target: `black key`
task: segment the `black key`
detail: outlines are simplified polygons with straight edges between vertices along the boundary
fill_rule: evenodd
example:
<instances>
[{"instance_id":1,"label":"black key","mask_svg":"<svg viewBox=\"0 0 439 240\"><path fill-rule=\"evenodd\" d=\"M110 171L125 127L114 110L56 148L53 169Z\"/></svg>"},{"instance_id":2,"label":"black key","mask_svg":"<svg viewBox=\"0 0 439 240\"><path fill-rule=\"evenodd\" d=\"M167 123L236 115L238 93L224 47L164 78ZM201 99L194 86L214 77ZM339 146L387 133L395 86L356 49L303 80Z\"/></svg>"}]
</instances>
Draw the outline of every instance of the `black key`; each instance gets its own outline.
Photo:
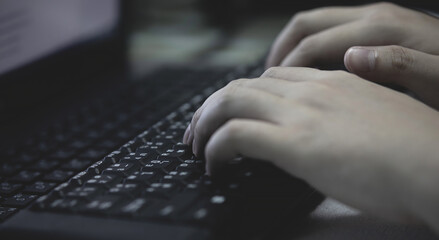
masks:
<instances>
[{"instance_id":1,"label":"black key","mask_svg":"<svg viewBox=\"0 0 439 240\"><path fill-rule=\"evenodd\" d=\"M39 156L38 153L34 153L30 154L26 153L23 153L18 156L12 159L16 162L24 164L29 164L36 161L37 160Z\"/></svg>"},{"instance_id":2,"label":"black key","mask_svg":"<svg viewBox=\"0 0 439 240\"><path fill-rule=\"evenodd\" d=\"M176 165L176 162L174 162L167 160L152 160L142 166L142 171L153 171L160 170L166 173L170 173L169 172L174 170Z\"/></svg>"},{"instance_id":3,"label":"black key","mask_svg":"<svg viewBox=\"0 0 439 240\"><path fill-rule=\"evenodd\" d=\"M58 162L54 161L48 161L47 159L44 159L37 161L37 163L36 163L30 167L30 169L35 171L44 172L50 171L57 167L59 164Z\"/></svg>"},{"instance_id":4,"label":"black key","mask_svg":"<svg viewBox=\"0 0 439 240\"><path fill-rule=\"evenodd\" d=\"M200 160L185 160L183 163L179 164L176 168L177 171L189 171L195 173L200 174L204 172L204 162Z\"/></svg>"},{"instance_id":5,"label":"black key","mask_svg":"<svg viewBox=\"0 0 439 240\"><path fill-rule=\"evenodd\" d=\"M18 192L23 186L22 184L16 184L5 182L4 182L0 184L0 196L11 196Z\"/></svg>"},{"instance_id":6,"label":"black key","mask_svg":"<svg viewBox=\"0 0 439 240\"><path fill-rule=\"evenodd\" d=\"M143 193L145 196L153 198L169 198L178 188L176 184L172 183L152 183Z\"/></svg>"},{"instance_id":7,"label":"black key","mask_svg":"<svg viewBox=\"0 0 439 240\"><path fill-rule=\"evenodd\" d=\"M6 198L7 199L3 200L2 205L10 207L22 208L26 206L30 203L37 198L37 195L19 194L17 194L12 197Z\"/></svg>"},{"instance_id":8,"label":"black key","mask_svg":"<svg viewBox=\"0 0 439 240\"><path fill-rule=\"evenodd\" d=\"M146 153L147 155L148 153L148 158L152 159L156 159L158 157L159 153L158 151L160 148L159 146L151 145L142 145L144 146L140 146L136 151L137 156L138 155Z\"/></svg>"},{"instance_id":9,"label":"black key","mask_svg":"<svg viewBox=\"0 0 439 240\"><path fill-rule=\"evenodd\" d=\"M2 163L0 166L0 176L8 177L14 175L12 174L16 174L19 170L21 170L23 166L21 164L11 163Z\"/></svg>"},{"instance_id":10,"label":"black key","mask_svg":"<svg viewBox=\"0 0 439 240\"><path fill-rule=\"evenodd\" d=\"M51 182L55 182L59 183L67 181L69 178L73 176L74 172L72 171L55 170L55 171L45 175L44 180L47 181Z\"/></svg>"},{"instance_id":11,"label":"black key","mask_svg":"<svg viewBox=\"0 0 439 240\"><path fill-rule=\"evenodd\" d=\"M57 185L54 183L45 182L41 181L38 181L31 185L26 187L24 190L25 193L40 195L48 193L51 189L55 187Z\"/></svg>"},{"instance_id":12,"label":"black key","mask_svg":"<svg viewBox=\"0 0 439 240\"><path fill-rule=\"evenodd\" d=\"M144 208L150 205L152 201L150 199L142 198L136 198L122 205L113 212L115 215L130 216L135 216L139 214Z\"/></svg>"},{"instance_id":13,"label":"black key","mask_svg":"<svg viewBox=\"0 0 439 240\"><path fill-rule=\"evenodd\" d=\"M112 158L107 157L102 160L98 161L90 166L90 167L86 170L92 174L98 174L102 173L102 171L111 165L115 163L114 162Z\"/></svg>"},{"instance_id":14,"label":"black key","mask_svg":"<svg viewBox=\"0 0 439 240\"><path fill-rule=\"evenodd\" d=\"M122 140L131 138L134 134L134 133L128 130L120 130L116 132L115 135L116 136Z\"/></svg>"},{"instance_id":15,"label":"black key","mask_svg":"<svg viewBox=\"0 0 439 240\"><path fill-rule=\"evenodd\" d=\"M169 127L170 123L166 121L161 121L157 123L152 126L152 129L155 129L156 131L161 132L165 130Z\"/></svg>"},{"instance_id":16,"label":"black key","mask_svg":"<svg viewBox=\"0 0 439 240\"><path fill-rule=\"evenodd\" d=\"M124 151L115 150L117 151L114 151L107 155L104 159L105 160L111 162L111 164L113 164L119 162L121 158L125 156L126 154L127 156L127 152L122 152Z\"/></svg>"},{"instance_id":17,"label":"black key","mask_svg":"<svg viewBox=\"0 0 439 240\"><path fill-rule=\"evenodd\" d=\"M172 197L170 201L164 204L160 204L157 206L152 207L142 214L147 217L152 216L150 217L169 219L177 217L178 215L192 205L197 199L198 195L194 193L182 193Z\"/></svg>"},{"instance_id":18,"label":"black key","mask_svg":"<svg viewBox=\"0 0 439 240\"><path fill-rule=\"evenodd\" d=\"M20 172L9 180L12 182L25 183L29 183L34 181L42 174L39 172L37 172L25 170Z\"/></svg>"},{"instance_id":19,"label":"black key","mask_svg":"<svg viewBox=\"0 0 439 240\"><path fill-rule=\"evenodd\" d=\"M60 149L51 154L49 156L50 159L54 159L58 161L65 161L70 159L74 156L75 152L71 150L67 149Z\"/></svg>"},{"instance_id":20,"label":"black key","mask_svg":"<svg viewBox=\"0 0 439 240\"><path fill-rule=\"evenodd\" d=\"M92 163L92 160L84 159L79 159L75 158L66 163L61 166L61 169L64 170L79 171L83 170Z\"/></svg>"},{"instance_id":21,"label":"black key","mask_svg":"<svg viewBox=\"0 0 439 240\"><path fill-rule=\"evenodd\" d=\"M80 199L72 198L66 198L62 199L57 199L48 204L47 203L44 205L48 206L44 208L46 208L57 211L66 212L71 212L76 210L80 206L85 202Z\"/></svg>"},{"instance_id":22,"label":"black key","mask_svg":"<svg viewBox=\"0 0 439 240\"><path fill-rule=\"evenodd\" d=\"M129 153L134 153L138 147L139 147L144 144L143 143L141 140L130 140L128 143L124 144L121 148L122 151L125 151Z\"/></svg>"},{"instance_id":23,"label":"black key","mask_svg":"<svg viewBox=\"0 0 439 240\"><path fill-rule=\"evenodd\" d=\"M183 149L168 149L157 158L159 159L176 160L180 160L180 161L188 159L191 159L193 156L192 151L188 151Z\"/></svg>"},{"instance_id":24,"label":"black key","mask_svg":"<svg viewBox=\"0 0 439 240\"><path fill-rule=\"evenodd\" d=\"M100 187L92 186L85 186L83 187L78 187L67 193L66 192L66 197L71 198L75 198L87 200L90 200L97 195L102 192L102 189L98 188Z\"/></svg>"},{"instance_id":25,"label":"black key","mask_svg":"<svg viewBox=\"0 0 439 240\"><path fill-rule=\"evenodd\" d=\"M193 206L186 213L181 216L181 219L199 224L214 226L217 223L222 221L225 216L229 214L230 208L226 207L227 202L227 198L222 195L214 195L208 199L201 201L204 203Z\"/></svg>"},{"instance_id":26,"label":"black key","mask_svg":"<svg viewBox=\"0 0 439 240\"><path fill-rule=\"evenodd\" d=\"M102 173L104 175L117 175L123 177L125 177L129 175L135 171L136 169L136 168L135 164L131 163L116 163L105 169Z\"/></svg>"},{"instance_id":27,"label":"black key","mask_svg":"<svg viewBox=\"0 0 439 240\"><path fill-rule=\"evenodd\" d=\"M175 143L171 140L163 140L163 139L158 141L154 141L146 142L145 145L147 146L151 149L157 150L156 151L161 153L167 150L168 149L172 148Z\"/></svg>"},{"instance_id":28,"label":"black key","mask_svg":"<svg viewBox=\"0 0 439 240\"><path fill-rule=\"evenodd\" d=\"M179 142L174 145L174 149L179 150L185 150L189 152L192 152L192 148L188 145L181 142Z\"/></svg>"},{"instance_id":29,"label":"black key","mask_svg":"<svg viewBox=\"0 0 439 240\"><path fill-rule=\"evenodd\" d=\"M126 183L137 183L143 185L148 185L152 183L156 180L158 179L158 177L162 175L156 172L150 171L144 172L146 171L137 171L130 175L126 178Z\"/></svg>"},{"instance_id":30,"label":"black key","mask_svg":"<svg viewBox=\"0 0 439 240\"><path fill-rule=\"evenodd\" d=\"M19 210L16 208L4 207L0 207L0 222L5 220L5 219L9 217L13 214Z\"/></svg>"},{"instance_id":31,"label":"black key","mask_svg":"<svg viewBox=\"0 0 439 240\"><path fill-rule=\"evenodd\" d=\"M127 163L140 164L144 164L149 161L153 159L152 156L154 155L147 153L131 153L121 159L120 163Z\"/></svg>"},{"instance_id":32,"label":"black key","mask_svg":"<svg viewBox=\"0 0 439 240\"><path fill-rule=\"evenodd\" d=\"M52 194L55 196L61 197L65 197L66 194L76 187L75 185L65 182L67 183L63 183L58 186L53 190Z\"/></svg>"},{"instance_id":33,"label":"black key","mask_svg":"<svg viewBox=\"0 0 439 240\"><path fill-rule=\"evenodd\" d=\"M79 158L84 159L100 159L102 158L108 154L108 150L102 149L89 149L79 155Z\"/></svg>"},{"instance_id":34,"label":"black key","mask_svg":"<svg viewBox=\"0 0 439 240\"><path fill-rule=\"evenodd\" d=\"M94 176L91 172L87 171L83 171L74 176L70 179L69 183L75 186L81 186L88 180L92 177Z\"/></svg>"},{"instance_id":35,"label":"black key","mask_svg":"<svg viewBox=\"0 0 439 240\"><path fill-rule=\"evenodd\" d=\"M87 186L95 186L109 188L113 187L115 184L120 183L121 179L119 176L115 175L97 175L92 178L88 180L87 181L85 184Z\"/></svg>"},{"instance_id":36,"label":"black key","mask_svg":"<svg viewBox=\"0 0 439 240\"><path fill-rule=\"evenodd\" d=\"M113 187L108 190L109 195L110 194L117 195L122 195L126 196L133 197L137 196L141 189L140 190L140 185L133 183L126 183L124 184L117 184Z\"/></svg>"},{"instance_id":37,"label":"black key","mask_svg":"<svg viewBox=\"0 0 439 240\"><path fill-rule=\"evenodd\" d=\"M96 145L97 147L105 149L115 149L123 143L125 141L121 141L120 139L105 139L101 141L99 141Z\"/></svg>"},{"instance_id":38,"label":"black key","mask_svg":"<svg viewBox=\"0 0 439 240\"><path fill-rule=\"evenodd\" d=\"M90 146L92 142L93 141L87 140L80 140L78 139L73 141L67 145L69 147L67 148L75 149L77 151L81 150Z\"/></svg>"},{"instance_id":39,"label":"black key","mask_svg":"<svg viewBox=\"0 0 439 240\"><path fill-rule=\"evenodd\" d=\"M154 131L147 130L143 132L136 137L136 139L138 139L142 141L144 143L145 143L151 140L155 135L156 134L152 132Z\"/></svg>"},{"instance_id":40,"label":"black key","mask_svg":"<svg viewBox=\"0 0 439 240\"><path fill-rule=\"evenodd\" d=\"M187 183L191 180L193 179L194 174L190 172L184 171L172 171L167 174L168 175L163 176L162 181L162 182L179 183Z\"/></svg>"},{"instance_id":41,"label":"black key","mask_svg":"<svg viewBox=\"0 0 439 240\"><path fill-rule=\"evenodd\" d=\"M119 196L115 195L103 195L105 196L100 196L89 202L83 205L79 210L80 211L90 213L107 214L112 208L116 206L116 204L120 202L121 198Z\"/></svg>"}]
</instances>

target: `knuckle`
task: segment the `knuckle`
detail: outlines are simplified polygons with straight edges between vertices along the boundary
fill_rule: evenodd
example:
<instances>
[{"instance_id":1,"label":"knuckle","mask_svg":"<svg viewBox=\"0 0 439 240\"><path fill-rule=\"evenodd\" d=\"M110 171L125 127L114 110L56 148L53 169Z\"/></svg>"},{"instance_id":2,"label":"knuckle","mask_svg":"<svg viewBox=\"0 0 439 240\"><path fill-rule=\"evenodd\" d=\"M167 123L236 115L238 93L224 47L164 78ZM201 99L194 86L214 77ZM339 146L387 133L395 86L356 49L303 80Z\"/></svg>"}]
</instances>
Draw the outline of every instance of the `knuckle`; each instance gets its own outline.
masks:
<instances>
[{"instance_id":1,"label":"knuckle","mask_svg":"<svg viewBox=\"0 0 439 240\"><path fill-rule=\"evenodd\" d=\"M268 78L276 78L278 71L282 68L280 67L271 67L267 69L261 76L261 77Z\"/></svg>"},{"instance_id":2,"label":"knuckle","mask_svg":"<svg viewBox=\"0 0 439 240\"><path fill-rule=\"evenodd\" d=\"M308 36L301 41L297 47L297 50L299 54L308 55L314 48L317 44L318 43L318 39L316 37L312 36Z\"/></svg>"},{"instance_id":3,"label":"knuckle","mask_svg":"<svg viewBox=\"0 0 439 240\"><path fill-rule=\"evenodd\" d=\"M230 142L231 140L231 142L235 141L239 134L242 128L243 127L241 122L238 120L229 120L229 121L225 123L221 130L222 138Z\"/></svg>"},{"instance_id":4,"label":"knuckle","mask_svg":"<svg viewBox=\"0 0 439 240\"><path fill-rule=\"evenodd\" d=\"M384 2L378 2L370 5L370 6L373 11L380 12L384 12L393 11L396 7L397 5L393 3L389 2L382 1Z\"/></svg>"},{"instance_id":5,"label":"knuckle","mask_svg":"<svg viewBox=\"0 0 439 240\"><path fill-rule=\"evenodd\" d=\"M414 62L414 58L412 54L406 49L402 47L398 46L392 46L390 47L391 59L391 65L394 70L399 71L403 71L407 69L412 66Z\"/></svg>"},{"instance_id":6,"label":"knuckle","mask_svg":"<svg viewBox=\"0 0 439 240\"><path fill-rule=\"evenodd\" d=\"M299 29L305 26L307 20L308 12L304 11L302 11L297 13L292 17L291 22L291 26L295 28L299 28Z\"/></svg>"}]
</instances>

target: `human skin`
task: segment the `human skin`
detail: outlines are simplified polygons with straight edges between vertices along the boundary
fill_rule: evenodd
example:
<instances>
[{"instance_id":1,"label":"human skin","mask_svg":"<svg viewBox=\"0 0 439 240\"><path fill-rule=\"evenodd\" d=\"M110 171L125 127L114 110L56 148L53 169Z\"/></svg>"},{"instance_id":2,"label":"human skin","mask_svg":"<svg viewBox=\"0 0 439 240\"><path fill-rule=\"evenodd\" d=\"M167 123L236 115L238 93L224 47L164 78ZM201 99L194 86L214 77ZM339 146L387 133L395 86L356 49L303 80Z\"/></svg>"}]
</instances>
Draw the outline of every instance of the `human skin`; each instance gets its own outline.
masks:
<instances>
[{"instance_id":1,"label":"human skin","mask_svg":"<svg viewBox=\"0 0 439 240\"><path fill-rule=\"evenodd\" d=\"M439 63L439 19L420 12L408 9L389 3L379 3L357 7L330 7L311 10L296 14L279 35L272 46L267 62L267 67L276 66L290 66L303 67L324 66L330 64L342 65L344 56L344 62L347 69L351 72L365 79L380 83L389 83L401 86L411 91L422 101L438 109L439 105L439 78L436 69Z\"/></svg>"},{"instance_id":2,"label":"human skin","mask_svg":"<svg viewBox=\"0 0 439 240\"><path fill-rule=\"evenodd\" d=\"M297 14L275 42L267 62L267 66L318 66L333 62L343 62L350 73L342 71L322 71L310 68L284 67L270 68L260 78L235 80L209 97L195 114L185 134L183 141L191 145L195 154L206 158L207 172L212 175L221 174L221 164L239 155L268 161L295 176L300 177L325 194L363 211L394 220L424 223L439 232L439 193L435 185L439 180L439 149L437 145L439 138L439 103L439 43L439 23L437 19L421 13L385 3L353 8L325 8ZM373 82L400 85L412 91L419 100L379 85Z\"/></svg>"},{"instance_id":3,"label":"human skin","mask_svg":"<svg viewBox=\"0 0 439 240\"><path fill-rule=\"evenodd\" d=\"M288 68L280 67L268 69L260 78L235 80L209 97L195 114L183 140L186 144L191 144L196 155L205 156L208 174L221 174L221 164L238 156L243 156L268 161L291 174L301 178L326 195L364 211L394 220L423 222L439 231L439 193L436 186L439 181L439 151L437 145L439 141L439 115L437 111L406 95L365 80L355 75L342 71L323 71L307 68Z\"/></svg>"}]
</instances>

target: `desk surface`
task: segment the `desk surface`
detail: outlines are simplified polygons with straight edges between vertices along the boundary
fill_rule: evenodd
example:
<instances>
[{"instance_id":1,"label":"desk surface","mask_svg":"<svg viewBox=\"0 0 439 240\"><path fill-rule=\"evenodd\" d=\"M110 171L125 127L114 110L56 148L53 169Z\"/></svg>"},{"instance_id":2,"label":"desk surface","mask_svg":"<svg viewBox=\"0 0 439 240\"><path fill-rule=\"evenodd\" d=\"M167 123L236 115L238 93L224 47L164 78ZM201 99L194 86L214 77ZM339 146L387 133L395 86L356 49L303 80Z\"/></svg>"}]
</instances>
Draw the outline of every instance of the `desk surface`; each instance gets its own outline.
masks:
<instances>
[{"instance_id":1,"label":"desk surface","mask_svg":"<svg viewBox=\"0 0 439 240\"><path fill-rule=\"evenodd\" d=\"M363 214L336 201L331 199L326 199L322 204L317 207L310 215L299 227L299 231L291 232L287 229L280 240L294 239L305 240L355 239L357 240L366 239L422 239L439 239L435 233L425 227L416 225L409 225L393 223ZM297 225L293 227L297 230Z\"/></svg>"}]
</instances>

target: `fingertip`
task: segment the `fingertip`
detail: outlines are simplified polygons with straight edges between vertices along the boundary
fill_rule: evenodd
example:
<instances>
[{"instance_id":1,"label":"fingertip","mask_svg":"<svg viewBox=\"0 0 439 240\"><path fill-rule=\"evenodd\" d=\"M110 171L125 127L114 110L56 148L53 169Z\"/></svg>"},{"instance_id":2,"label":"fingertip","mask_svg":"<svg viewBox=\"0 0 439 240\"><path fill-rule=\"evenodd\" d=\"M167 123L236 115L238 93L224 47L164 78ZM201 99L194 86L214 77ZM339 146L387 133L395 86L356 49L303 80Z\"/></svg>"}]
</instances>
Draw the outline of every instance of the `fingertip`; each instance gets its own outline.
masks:
<instances>
[{"instance_id":1,"label":"fingertip","mask_svg":"<svg viewBox=\"0 0 439 240\"><path fill-rule=\"evenodd\" d=\"M187 142L189 135L190 131L190 127L191 125L189 124L185 131L183 138L183 140L182 140L184 144L188 144L188 140Z\"/></svg>"},{"instance_id":2,"label":"fingertip","mask_svg":"<svg viewBox=\"0 0 439 240\"><path fill-rule=\"evenodd\" d=\"M354 48L349 48L346 52L344 56L344 64L347 69L349 72L353 72L350 64L350 59L352 55L353 49Z\"/></svg>"},{"instance_id":3,"label":"fingertip","mask_svg":"<svg viewBox=\"0 0 439 240\"><path fill-rule=\"evenodd\" d=\"M345 57L344 59L346 68L351 72L361 72L359 73L371 72L375 70L376 60L378 56L378 52L374 49L373 48L357 47L352 47L346 52Z\"/></svg>"}]
</instances>

